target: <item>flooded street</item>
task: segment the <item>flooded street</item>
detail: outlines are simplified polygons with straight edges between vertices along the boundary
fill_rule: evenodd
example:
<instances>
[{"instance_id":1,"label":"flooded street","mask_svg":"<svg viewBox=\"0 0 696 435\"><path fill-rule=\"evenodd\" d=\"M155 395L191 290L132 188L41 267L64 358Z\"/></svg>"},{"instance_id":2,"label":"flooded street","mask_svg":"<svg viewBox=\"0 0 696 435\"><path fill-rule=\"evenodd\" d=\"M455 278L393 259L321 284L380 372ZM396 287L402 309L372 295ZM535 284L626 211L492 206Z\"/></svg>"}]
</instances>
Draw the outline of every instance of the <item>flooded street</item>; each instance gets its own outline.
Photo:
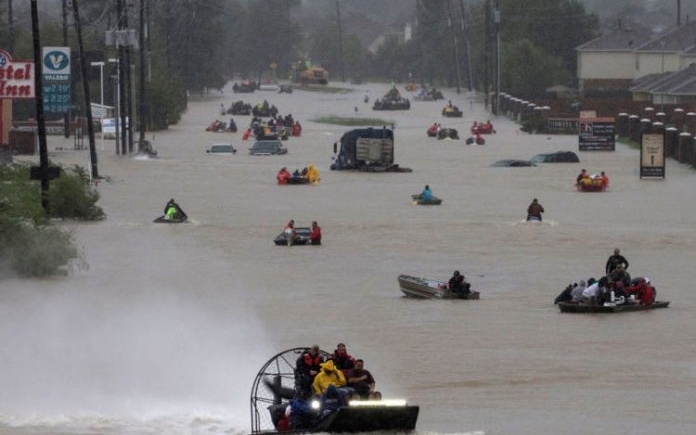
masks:
<instances>
[{"instance_id":1,"label":"flooded street","mask_svg":"<svg viewBox=\"0 0 696 435\"><path fill-rule=\"evenodd\" d=\"M639 151L618 143L615 152L582 152L578 163L513 168L488 166L504 158L528 159L538 152L577 150L577 136L526 135L510 120L494 117L463 93L442 92L465 112L463 118L443 118L440 112L446 101L412 102L410 111L372 112L372 101L388 90L386 85L347 85L344 93L313 92L233 94L229 84L222 95L193 96L182 121L167 131L148 134L160 158L143 160L116 156L113 141L97 142L100 174L107 179L97 185L107 219L96 223L66 222L83 254L68 276L42 280L0 278L0 386L0 435L117 434L121 435L244 434L249 432L249 394L254 377L266 360L283 349L317 343L329 352L344 341L351 355L364 359L385 398L403 397L420 406L418 434L482 434L491 435L584 434L679 435L696 432L696 381L693 262L696 257L696 171L668 158L665 180L642 180L638 178ZM603 275L605 261L616 246L629 261L632 276L649 276L661 300L673 301L669 309L616 315L562 315L552 301L568 283ZM313 121L331 115L350 117L380 117L395 125L395 161L413 173L360 173L329 170L333 145L348 128ZM251 117L234 116L240 133L207 133L204 128L219 116L220 105L239 100L255 104L265 99L303 124L302 136L288 139L286 156L250 156L240 134ZM402 297L396 278L402 273L446 280L458 268L481 294L479 301L413 300ZM276 247L272 242L290 218L300 227L317 220L324 233L323 246ZM322 172L319 185L277 186L274 174L284 165L292 170L313 164ZM49 136L49 154L52 161L89 166L89 152L72 150L72 139ZM604 193L578 193L573 184L581 168L609 174L611 187ZM169 198L175 198L189 216L190 222L179 225L152 224ZM497 129L484 146L464 145L471 122L491 119ZM462 141L438 140L425 136L433 121L459 130ZM438 207L414 206L409 199L427 184L444 203ZM531 198L538 198L546 210L542 224L524 222ZM239 149L235 155L206 154L211 143L227 141ZM369 104L362 102L366 89L372 98Z\"/></svg>"}]
</instances>

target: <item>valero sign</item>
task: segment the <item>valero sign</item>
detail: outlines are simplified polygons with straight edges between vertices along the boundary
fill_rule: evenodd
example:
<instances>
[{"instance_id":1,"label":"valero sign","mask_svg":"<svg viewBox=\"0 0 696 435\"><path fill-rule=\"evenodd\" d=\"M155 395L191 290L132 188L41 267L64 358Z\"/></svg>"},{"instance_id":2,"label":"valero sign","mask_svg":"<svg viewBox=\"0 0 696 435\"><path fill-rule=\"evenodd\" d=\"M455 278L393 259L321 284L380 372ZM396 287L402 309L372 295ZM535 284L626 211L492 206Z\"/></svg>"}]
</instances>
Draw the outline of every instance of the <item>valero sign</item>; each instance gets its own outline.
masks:
<instances>
[{"instance_id":1,"label":"valero sign","mask_svg":"<svg viewBox=\"0 0 696 435\"><path fill-rule=\"evenodd\" d=\"M70 47L43 47L42 56L42 69L43 101L44 111L51 113L65 113L70 109L71 105Z\"/></svg>"},{"instance_id":2,"label":"valero sign","mask_svg":"<svg viewBox=\"0 0 696 435\"><path fill-rule=\"evenodd\" d=\"M33 61L27 60L21 60L13 61L12 57L4 50L0 49L0 99L31 99L35 98L35 66Z\"/></svg>"}]
</instances>

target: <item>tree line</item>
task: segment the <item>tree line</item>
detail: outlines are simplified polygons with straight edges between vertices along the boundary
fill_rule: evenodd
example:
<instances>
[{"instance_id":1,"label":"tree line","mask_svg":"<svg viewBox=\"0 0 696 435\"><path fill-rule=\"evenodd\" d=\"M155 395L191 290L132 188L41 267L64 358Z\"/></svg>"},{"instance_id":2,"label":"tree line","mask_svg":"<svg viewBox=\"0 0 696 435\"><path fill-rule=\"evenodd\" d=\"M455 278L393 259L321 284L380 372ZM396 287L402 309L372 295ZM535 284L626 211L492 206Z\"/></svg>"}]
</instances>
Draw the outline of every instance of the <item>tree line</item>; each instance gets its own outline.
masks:
<instances>
[{"instance_id":1,"label":"tree line","mask_svg":"<svg viewBox=\"0 0 696 435\"><path fill-rule=\"evenodd\" d=\"M298 60L310 60L327 68L333 82L347 80L411 81L427 85L494 91L499 79L500 91L529 98L543 93L547 87L558 84L574 87L576 82L576 47L596 36L599 30L599 17L586 11L579 0L481 0L474 2L459 0L416 0L406 6L412 9L411 22L384 24L381 45L371 51L359 34L366 29L342 27L341 10L347 0L336 0L336 11L304 27L293 18L302 12L303 3L298 0L78 0L64 0L69 10L73 2L79 1L86 61L107 60L115 55L115 49L105 43L105 32L116 28L122 18L137 32L140 19L144 19L147 36L139 41L141 50L146 50L145 64L133 53L130 64L147 70L145 110L149 129L165 128L178 120L185 109L187 94L221 89L228 80L239 77L261 80L287 80ZM33 58L31 23L18 17L28 16L19 0L9 0L0 6L0 12L6 19L0 29L0 39L15 58ZM42 46L62 46L66 35L76 57L77 41L70 11L65 19L53 11L40 16ZM89 67L90 95L100 95L99 69ZM107 81L114 73L106 63L104 92L106 104L114 100L114 87ZM75 67L73 103L82 106L79 68ZM32 116L32 105L27 102L15 102L15 117ZM364 10L365 23L375 10ZM139 90L139 76L135 73L134 86ZM410 39L404 38L407 24L410 28ZM146 12L143 18L139 13L141 4ZM11 26L9 13L15 14Z\"/></svg>"}]
</instances>

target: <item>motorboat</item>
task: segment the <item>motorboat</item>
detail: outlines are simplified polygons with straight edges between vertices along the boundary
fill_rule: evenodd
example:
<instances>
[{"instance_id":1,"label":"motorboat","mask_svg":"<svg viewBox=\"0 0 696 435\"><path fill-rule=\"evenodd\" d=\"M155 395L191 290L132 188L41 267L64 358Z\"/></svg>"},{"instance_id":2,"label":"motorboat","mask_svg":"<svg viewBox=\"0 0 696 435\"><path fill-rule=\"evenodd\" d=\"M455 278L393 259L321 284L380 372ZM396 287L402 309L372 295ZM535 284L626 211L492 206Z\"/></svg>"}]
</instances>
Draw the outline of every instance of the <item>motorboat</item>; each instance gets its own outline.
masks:
<instances>
[{"instance_id":1,"label":"motorboat","mask_svg":"<svg viewBox=\"0 0 696 435\"><path fill-rule=\"evenodd\" d=\"M476 291L472 291L467 294L458 294L448 289L447 283L437 280L421 277L416 277L403 274L398 276L399 287L406 296L418 298L435 299L480 299L480 293Z\"/></svg>"},{"instance_id":2,"label":"motorboat","mask_svg":"<svg viewBox=\"0 0 696 435\"><path fill-rule=\"evenodd\" d=\"M598 304L592 304L569 302L558 302L557 304L561 312L568 313L614 313L623 312L642 311L668 307L671 301L656 301L649 305L645 305L638 303L626 303L606 302L600 305Z\"/></svg>"}]
</instances>

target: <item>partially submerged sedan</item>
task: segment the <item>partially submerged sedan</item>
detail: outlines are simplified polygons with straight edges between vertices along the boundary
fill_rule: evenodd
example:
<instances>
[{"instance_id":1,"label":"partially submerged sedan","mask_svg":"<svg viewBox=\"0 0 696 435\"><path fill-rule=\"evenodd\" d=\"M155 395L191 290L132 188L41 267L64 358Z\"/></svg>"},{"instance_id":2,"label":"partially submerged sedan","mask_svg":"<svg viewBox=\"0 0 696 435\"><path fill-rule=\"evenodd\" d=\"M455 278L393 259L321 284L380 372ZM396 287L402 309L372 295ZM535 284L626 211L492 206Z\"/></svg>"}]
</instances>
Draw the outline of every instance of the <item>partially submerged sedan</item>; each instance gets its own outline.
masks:
<instances>
[{"instance_id":1,"label":"partially submerged sedan","mask_svg":"<svg viewBox=\"0 0 696 435\"><path fill-rule=\"evenodd\" d=\"M535 163L579 163L579 158L575 153L571 151L557 151L555 152L538 154L532 157L530 160Z\"/></svg>"},{"instance_id":2,"label":"partially submerged sedan","mask_svg":"<svg viewBox=\"0 0 696 435\"><path fill-rule=\"evenodd\" d=\"M489 166L496 167L524 167L537 166L534 162L526 160L514 159L503 159L505 160L500 160L493 163Z\"/></svg>"},{"instance_id":3,"label":"partially submerged sedan","mask_svg":"<svg viewBox=\"0 0 696 435\"><path fill-rule=\"evenodd\" d=\"M237 150L234 148L232 144L228 143L216 143L211 145L209 149L206 150L207 153L215 153L232 154L236 153Z\"/></svg>"},{"instance_id":4,"label":"partially submerged sedan","mask_svg":"<svg viewBox=\"0 0 696 435\"><path fill-rule=\"evenodd\" d=\"M268 155L285 154L287 153L287 149L280 140L261 140L255 142L249 150L251 155Z\"/></svg>"}]
</instances>

